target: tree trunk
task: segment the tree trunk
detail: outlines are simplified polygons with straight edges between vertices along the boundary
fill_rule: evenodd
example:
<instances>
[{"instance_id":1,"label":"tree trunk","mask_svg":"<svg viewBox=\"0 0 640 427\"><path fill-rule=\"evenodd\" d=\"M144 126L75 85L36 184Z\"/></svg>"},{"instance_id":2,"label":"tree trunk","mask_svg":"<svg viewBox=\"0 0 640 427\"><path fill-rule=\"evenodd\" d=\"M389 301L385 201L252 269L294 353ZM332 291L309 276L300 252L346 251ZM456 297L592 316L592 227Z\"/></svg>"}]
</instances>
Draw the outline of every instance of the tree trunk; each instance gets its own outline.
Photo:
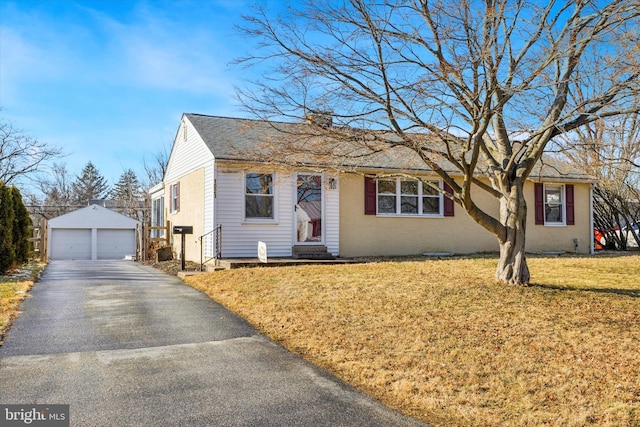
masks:
<instances>
[{"instance_id":1,"label":"tree trunk","mask_svg":"<svg viewBox=\"0 0 640 427\"><path fill-rule=\"evenodd\" d=\"M530 276L529 270L527 264L525 250L525 240L527 208L523 190L523 182L518 180L510 186L509 192L501 197L500 202L500 221L504 225L505 229L504 235L498 237L500 252L500 258L495 277L497 282L503 284L525 286L529 284Z\"/></svg>"}]
</instances>

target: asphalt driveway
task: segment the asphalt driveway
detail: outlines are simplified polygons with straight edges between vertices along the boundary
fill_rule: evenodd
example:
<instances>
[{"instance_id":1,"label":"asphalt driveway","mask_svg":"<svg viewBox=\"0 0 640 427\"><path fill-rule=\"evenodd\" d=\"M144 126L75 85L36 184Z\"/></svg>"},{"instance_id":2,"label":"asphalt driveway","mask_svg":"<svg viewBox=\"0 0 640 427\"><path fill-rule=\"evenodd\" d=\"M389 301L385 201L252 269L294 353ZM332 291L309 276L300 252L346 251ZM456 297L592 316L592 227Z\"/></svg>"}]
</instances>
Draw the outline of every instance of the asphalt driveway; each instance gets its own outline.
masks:
<instances>
[{"instance_id":1,"label":"asphalt driveway","mask_svg":"<svg viewBox=\"0 0 640 427\"><path fill-rule=\"evenodd\" d=\"M52 261L22 307L24 311L15 323L0 351L0 404L70 404L71 426L418 426L423 424L392 411L320 369L304 361L261 335L248 323L175 278L136 263L124 261Z\"/></svg>"}]
</instances>

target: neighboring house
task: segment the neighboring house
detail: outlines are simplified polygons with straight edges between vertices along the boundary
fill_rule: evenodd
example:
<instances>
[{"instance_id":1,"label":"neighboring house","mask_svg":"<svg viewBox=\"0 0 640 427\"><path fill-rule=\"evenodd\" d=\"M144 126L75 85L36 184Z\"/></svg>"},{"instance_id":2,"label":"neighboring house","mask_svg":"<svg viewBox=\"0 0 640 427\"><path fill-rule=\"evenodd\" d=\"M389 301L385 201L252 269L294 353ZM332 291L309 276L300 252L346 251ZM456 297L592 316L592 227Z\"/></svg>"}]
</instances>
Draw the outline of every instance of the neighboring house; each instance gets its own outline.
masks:
<instances>
[{"instance_id":1,"label":"neighboring house","mask_svg":"<svg viewBox=\"0 0 640 427\"><path fill-rule=\"evenodd\" d=\"M416 175L445 190L440 178L429 172L410 150L402 147L362 159L348 168L339 168L300 152L295 167L287 166L269 154L285 141L287 127L303 125L189 114L183 114L163 181L151 190L153 221L160 226L167 219L174 225L193 226L194 234L186 239L186 259L199 262L201 247L205 258L212 257L218 248L222 258L256 257L258 240L267 243L269 257L289 257L301 252L308 246L322 246L330 254L341 257L420 254L430 252L470 253L499 250L496 238L475 222L458 206L440 192L419 181L399 177L401 173ZM592 179L583 173L553 166L540 166L524 187L530 212L527 222L527 251L532 252L565 251L588 253L592 250ZM487 195L478 205L497 215L498 202ZM220 248L215 247L215 230L219 225L222 231ZM180 254L180 239L173 236L173 248Z\"/></svg>"},{"instance_id":2,"label":"neighboring house","mask_svg":"<svg viewBox=\"0 0 640 427\"><path fill-rule=\"evenodd\" d=\"M136 252L136 226L140 222L96 204L94 204L54 218L48 221L48 245L47 252L50 260L99 260L122 259L135 256Z\"/></svg>"}]
</instances>

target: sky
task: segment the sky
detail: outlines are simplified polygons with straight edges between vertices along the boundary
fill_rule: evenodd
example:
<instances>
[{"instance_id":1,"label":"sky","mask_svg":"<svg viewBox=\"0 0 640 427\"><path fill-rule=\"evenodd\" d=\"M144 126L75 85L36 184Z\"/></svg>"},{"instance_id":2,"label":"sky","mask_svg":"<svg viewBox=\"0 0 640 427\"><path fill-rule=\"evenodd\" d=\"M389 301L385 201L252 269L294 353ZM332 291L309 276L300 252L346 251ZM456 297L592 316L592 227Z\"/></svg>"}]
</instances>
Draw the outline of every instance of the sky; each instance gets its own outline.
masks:
<instances>
[{"instance_id":1,"label":"sky","mask_svg":"<svg viewBox=\"0 0 640 427\"><path fill-rule=\"evenodd\" d=\"M90 160L110 184L114 184L126 169L132 168L141 179L144 175L143 158L152 164L155 153L170 149L183 112L236 117L246 117L234 97L234 87L242 84L247 71L229 63L249 50L248 42L239 35L233 25L242 23L242 15L247 13L254 0L0 0L0 103L2 119L42 142L62 147L67 155L59 160L75 176Z\"/></svg>"}]
</instances>

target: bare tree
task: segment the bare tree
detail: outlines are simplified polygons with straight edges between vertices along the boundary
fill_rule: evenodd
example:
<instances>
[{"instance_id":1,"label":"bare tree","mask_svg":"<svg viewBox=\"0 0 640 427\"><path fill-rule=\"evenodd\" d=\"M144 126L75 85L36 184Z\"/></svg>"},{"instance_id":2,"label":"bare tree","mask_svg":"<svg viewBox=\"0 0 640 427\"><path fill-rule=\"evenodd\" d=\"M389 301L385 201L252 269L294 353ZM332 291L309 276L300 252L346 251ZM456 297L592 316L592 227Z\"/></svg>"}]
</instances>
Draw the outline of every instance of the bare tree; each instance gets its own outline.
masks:
<instances>
[{"instance_id":1,"label":"bare tree","mask_svg":"<svg viewBox=\"0 0 640 427\"><path fill-rule=\"evenodd\" d=\"M143 177L144 205L148 207L152 206L151 194L148 192L151 188L162 181L164 177L168 163L169 155L166 145L163 145L161 150L157 151L153 156L152 160L148 163L146 158L143 159L143 165L146 177ZM151 211L148 209L143 211L143 216L142 220L144 224L151 224Z\"/></svg>"},{"instance_id":2,"label":"bare tree","mask_svg":"<svg viewBox=\"0 0 640 427\"><path fill-rule=\"evenodd\" d=\"M14 184L22 178L29 178L36 172L40 171L47 162L56 159L62 155L62 149L40 141L26 134L21 130L17 128L10 122L0 117L0 181L9 184Z\"/></svg>"},{"instance_id":3,"label":"bare tree","mask_svg":"<svg viewBox=\"0 0 640 427\"><path fill-rule=\"evenodd\" d=\"M68 170L64 163L54 163L49 173L40 177L38 181L38 185L42 198L35 195L31 194L29 198L30 209L33 214L39 215L46 219L50 219L70 212L80 207L75 201L72 186L74 177Z\"/></svg>"},{"instance_id":4,"label":"bare tree","mask_svg":"<svg viewBox=\"0 0 640 427\"><path fill-rule=\"evenodd\" d=\"M146 189L150 188L162 181L165 173L169 158L169 155L166 146L163 145L162 149L154 154L152 160L148 163L146 157L143 160L143 165L146 177Z\"/></svg>"},{"instance_id":5,"label":"bare tree","mask_svg":"<svg viewBox=\"0 0 640 427\"><path fill-rule=\"evenodd\" d=\"M496 236L501 250L495 280L509 284L528 284L530 277L525 255L525 229L527 209L522 188L551 140L600 119L638 111L628 98L638 92L640 67L638 41L640 7L637 0L546 2L520 0L458 1L451 0L379 2L352 0L340 2L315 0L297 8L289 7L276 17L258 6L247 18L243 33L259 40L257 53L236 62L261 68L263 78L238 93L247 109L262 118L298 118L331 110L334 126L317 126L334 138L352 145L359 137L365 147L382 150L384 146L403 146L417 153L426 169L440 176L453 191L448 195L478 223ZM479 192L489 193L500 205L500 215L494 216L475 203ZM358 137L353 128L382 131ZM584 99L578 103L568 94L582 89ZM591 65L594 55L602 65L595 75ZM603 82L597 86L587 86L590 79Z\"/></svg>"},{"instance_id":6,"label":"bare tree","mask_svg":"<svg viewBox=\"0 0 640 427\"><path fill-rule=\"evenodd\" d=\"M638 189L626 185L620 188L616 185L611 183L604 183L594 188L594 225L603 236L604 240L599 242L603 247L614 249L627 249L632 240L635 241L636 245L640 244L640 234L633 226L638 223L640 216L640 193Z\"/></svg>"},{"instance_id":7,"label":"bare tree","mask_svg":"<svg viewBox=\"0 0 640 427\"><path fill-rule=\"evenodd\" d=\"M559 143L562 155L598 179L598 183L594 190L594 224L604 235L606 242L613 246L626 249L628 239L633 239L640 245L640 235L630 226L640 221L640 115L636 113L601 120L584 126L571 135L561 139ZM626 232L619 232L626 228ZM640 99L633 101L638 103Z\"/></svg>"}]
</instances>

